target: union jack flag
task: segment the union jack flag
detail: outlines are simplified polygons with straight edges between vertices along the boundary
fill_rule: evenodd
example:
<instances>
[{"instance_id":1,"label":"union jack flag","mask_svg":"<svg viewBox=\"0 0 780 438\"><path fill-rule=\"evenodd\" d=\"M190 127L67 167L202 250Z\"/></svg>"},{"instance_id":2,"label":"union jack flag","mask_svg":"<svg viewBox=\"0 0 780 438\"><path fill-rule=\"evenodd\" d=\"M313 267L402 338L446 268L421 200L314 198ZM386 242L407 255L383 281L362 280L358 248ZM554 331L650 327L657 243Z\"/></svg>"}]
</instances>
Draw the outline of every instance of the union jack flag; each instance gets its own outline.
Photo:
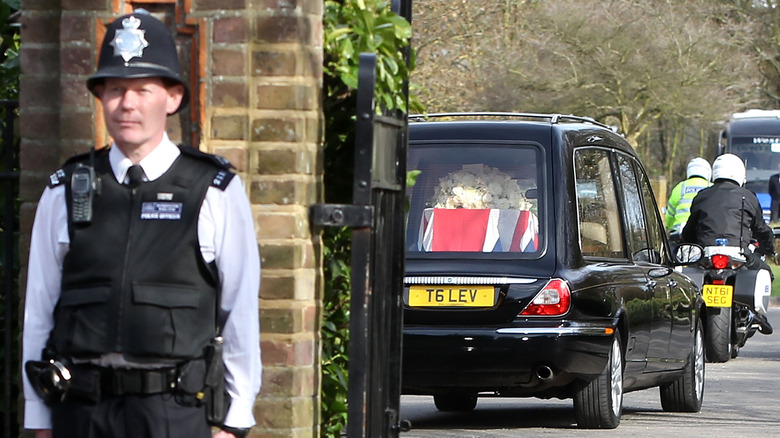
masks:
<instances>
[{"instance_id":1,"label":"union jack flag","mask_svg":"<svg viewBox=\"0 0 780 438\"><path fill-rule=\"evenodd\" d=\"M535 252L538 248L538 218L531 211L488 209L426 209L423 215L418 242L419 249L425 251L497 252Z\"/></svg>"}]
</instances>

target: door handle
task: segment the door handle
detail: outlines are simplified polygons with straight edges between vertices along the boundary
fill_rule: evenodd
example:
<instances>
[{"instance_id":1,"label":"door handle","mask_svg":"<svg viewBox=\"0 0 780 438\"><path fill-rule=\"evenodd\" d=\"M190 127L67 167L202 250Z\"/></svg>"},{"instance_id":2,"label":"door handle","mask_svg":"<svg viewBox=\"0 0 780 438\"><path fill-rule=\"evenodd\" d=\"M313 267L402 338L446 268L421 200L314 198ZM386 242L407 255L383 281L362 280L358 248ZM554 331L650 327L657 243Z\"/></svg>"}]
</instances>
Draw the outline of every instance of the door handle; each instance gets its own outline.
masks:
<instances>
[{"instance_id":1,"label":"door handle","mask_svg":"<svg viewBox=\"0 0 780 438\"><path fill-rule=\"evenodd\" d=\"M647 283L648 286L652 288L655 288L657 285L657 281L653 279L649 279Z\"/></svg>"}]
</instances>

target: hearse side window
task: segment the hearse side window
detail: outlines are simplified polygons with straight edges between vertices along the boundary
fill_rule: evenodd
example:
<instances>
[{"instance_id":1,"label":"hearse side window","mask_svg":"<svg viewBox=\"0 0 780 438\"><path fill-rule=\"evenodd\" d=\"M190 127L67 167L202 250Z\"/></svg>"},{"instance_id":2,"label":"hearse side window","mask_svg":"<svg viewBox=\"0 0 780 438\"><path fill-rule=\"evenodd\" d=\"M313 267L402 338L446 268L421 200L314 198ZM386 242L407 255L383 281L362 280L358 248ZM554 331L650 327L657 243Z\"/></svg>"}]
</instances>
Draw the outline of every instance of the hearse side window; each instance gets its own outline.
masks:
<instances>
[{"instance_id":1,"label":"hearse side window","mask_svg":"<svg viewBox=\"0 0 780 438\"><path fill-rule=\"evenodd\" d=\"M623 236L621 229L615 185L611 168L608 151L594 148L580 148L574 151L574 166L576 177L576 191L579 225L579 236L583 256L588 257L611 258L625 258Z\"/></svg>"},{"instance_id":2,"label":"hearse side window","mask_svg":"<svg viewBox=\"0 0 780 438\"><path fill-rule=\"evenodd\" d=\"M407 189L409 204L406 247L408 252L429 253L449 252L516 255L521 257L538 256L543 235L541 227L539 190L541 170L540 149L533 145L435 143L431 144L412 144L409 151L408 170L420 171L415 184Z\"/></svg>"},{"instance_id":3,"label":"hearse side window","mask_svg":"<svg viewBox=\"0 0 780 438\"><path fill-rule=\"evenodd\" d=\"M632 255L634 260L638 262L658 262L657 258L651 245L648 238L647 222L645 216L642 198L640 195L640 190L633 164L630 158L622 154L618 154L618 165L623 191L625 211L628 230L629 242Z\"/></svg>"},{"instance_id":4,"label":"hearse side window","mask_svg":"<svg viewBox=\"0 0 780 438\"><path fill-rule=\"evenodd\" d=\"M659 211L653 194L651 186L646 174L640 171L641 179L641 183L644 205L647 218L650 246L655 249L656 255L660 258L653 261L658 263L666 264L671 262L670 252L667 247L665 234L666 232L662 224Z\"/></svg>"}]
</instances>

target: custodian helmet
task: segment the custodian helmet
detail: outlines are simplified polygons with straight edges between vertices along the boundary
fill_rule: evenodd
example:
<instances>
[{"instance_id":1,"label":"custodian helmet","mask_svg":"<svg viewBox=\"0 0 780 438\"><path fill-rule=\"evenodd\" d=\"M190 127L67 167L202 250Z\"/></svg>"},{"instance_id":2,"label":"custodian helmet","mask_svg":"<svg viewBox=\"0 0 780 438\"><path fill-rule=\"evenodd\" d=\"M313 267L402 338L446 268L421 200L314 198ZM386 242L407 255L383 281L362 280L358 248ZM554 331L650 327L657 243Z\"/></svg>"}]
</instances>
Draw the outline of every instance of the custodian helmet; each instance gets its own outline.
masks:
<instances>
[{"instance_id":1,"label":"custodian helmet","mask_svg":"<svg viewBox=\"0 0 780 438\"><path fill-rule=\"evenodd\" d=\"M706 159L699 157L691 159L687 166L686 178L690 178L694 176L698 176L707 180L710 180L711 175L712 171L709 163Z\"/></svg>"},{"instance_id":2,"label":"custodian helmet","mask_svg":"<svg viewBox=\"0 0 780 438\"><path fill-rule=\"evenodd\" d=\"M167 27L147 11L140 8L133 13L118 18L107 27L100 53L97 72L88 79L86 84L88 89L97 96L95 88L107 78L135 78L158 77L170 80L184 86L184 96L177 112L187 105L189 98L189 91L186 83L182 80L175 43Z\"/></svg>"},{"instance_id":3,"label":"custodian helmet","mask_svg":"<svg viewBox=\"0 0 780 438\"><path fill-rule=\"evenodd\" d=\"M712 167L712 176L713 180L724 179L728 179L733 181L740 185L745 184L746 172L744 164L740 158L733 154L724 154L717 157L714 161Z\"/></svg>"}]
</instances>

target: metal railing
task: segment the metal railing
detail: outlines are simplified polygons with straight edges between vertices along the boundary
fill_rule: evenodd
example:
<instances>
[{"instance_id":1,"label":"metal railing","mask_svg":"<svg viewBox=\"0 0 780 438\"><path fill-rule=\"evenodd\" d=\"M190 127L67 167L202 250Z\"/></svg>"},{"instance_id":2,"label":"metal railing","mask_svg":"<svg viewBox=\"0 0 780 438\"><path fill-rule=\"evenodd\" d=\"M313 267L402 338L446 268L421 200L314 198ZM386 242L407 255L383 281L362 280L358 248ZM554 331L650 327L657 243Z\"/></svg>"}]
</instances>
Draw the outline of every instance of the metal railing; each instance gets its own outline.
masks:
<instances>
[{"instance_id":1,"label":"metal railing","mask_svg":"<svg viewBox=\"0 0 780 438\"><path fill-rule=\"evenodd\" d=\"M18 434L16 409L15 409L18 392L16 379L19 367L17 358L18 344L14 335L14 329L17 322L17 309L18 305L16 281L18 277L17 255L17 224L18 216L16 207L18 195L19 175L19 142L15 132L16 111L18 107L18 100L0 100L0 114L2 114L2 133L0 148L2 155L2 164L0 164L0 183L2 183L2 197L4 205L0 219L0 229L4 245L0 262L0 272L2 272L2 319L3 341L1 355L3 359L2 419L3 437L9 438Z\"/></svg>"}]
</instances>

